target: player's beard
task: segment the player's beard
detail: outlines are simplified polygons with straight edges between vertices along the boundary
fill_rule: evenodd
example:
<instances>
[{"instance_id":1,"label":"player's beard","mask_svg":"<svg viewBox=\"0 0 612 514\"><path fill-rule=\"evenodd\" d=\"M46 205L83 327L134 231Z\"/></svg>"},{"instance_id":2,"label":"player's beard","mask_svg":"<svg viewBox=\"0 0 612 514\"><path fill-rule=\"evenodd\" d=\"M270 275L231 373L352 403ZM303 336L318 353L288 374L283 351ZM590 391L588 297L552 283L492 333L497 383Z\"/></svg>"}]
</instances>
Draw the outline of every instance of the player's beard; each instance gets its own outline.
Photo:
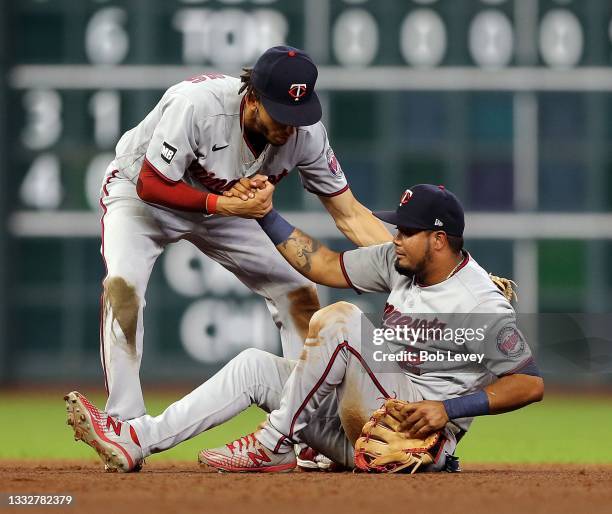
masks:
<instances>
[{"instance_id":1,"label":"player's beard","mask_svg":"<svg viewBox=\"0 0 612 514\"><path fill-rule=\"evenodd\" d=\"M254 117L254 131L257 135L255 137L260 139L264 144L269 144L273 146L281 146L286 143L286 140L282 142L274 141L270 139L270 129L262 122L258 110Z\"/></svg>"},{"instance_id":2,"label":"player's beard","mask_svg":"<svg viewBox=\"0 0 612 514\"><path fill-rule=\"evenodd\" d=\"M249 141L258 151L261 151L269 142L265 134L264 133L265 127L260 123L256 120L254 126L245 129L246 134Z\"/></svg>"},{"instance_id":3,"label":"player's beard","mask_svg":"<svg viewBox=\"0 0 612 514\"><path fill-rule=\"evenodd\" d=\"M432 259L432 254L429 240L427 239L425 251L421 259L412 266L401 266L397 258L396 259L394 265L396 271L400 274L409 278L416 278L418 282L423 282L423 278Z\"/></svg>"}]
</instances>

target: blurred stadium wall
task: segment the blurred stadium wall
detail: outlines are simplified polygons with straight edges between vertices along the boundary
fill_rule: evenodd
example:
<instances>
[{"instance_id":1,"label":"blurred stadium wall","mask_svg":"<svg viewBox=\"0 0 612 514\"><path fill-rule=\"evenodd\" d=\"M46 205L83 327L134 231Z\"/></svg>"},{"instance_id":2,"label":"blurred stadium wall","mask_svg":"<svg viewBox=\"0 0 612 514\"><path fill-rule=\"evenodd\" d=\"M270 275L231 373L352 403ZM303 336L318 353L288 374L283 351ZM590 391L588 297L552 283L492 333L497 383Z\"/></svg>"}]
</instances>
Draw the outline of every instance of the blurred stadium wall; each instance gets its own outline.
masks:
<instances>
[{"instance_id":1,"label":"blurred stadium wall","mask_svg":"<svg viewBox=\"0 0 612 514\"><path fill-rule=\"evenodd\" d=\"M320 65L319 87L331 141L356 195L371 209L393 206L405 188L420 181L444 184L458 194L468 210L467 247L483 266L496 274L511 277L518 282L520 312L610 313L612 308L612 145L612 3L608 0L169 0L165 2L85 0L4 0L1 33L0 139L2 162L0 177L0 384L61 381L102 383L98 352L98 301L103 268L100 256L98 196L102 173L121 134L139 122L169 85L207 70L235 74L270 45L286 43L306 49ZM243 348L252 346L279 351L278 337L264 306L231 275L184 243L168 249L158 262L148 291L143 381L160 384L206 377ZM605 337L594 356L586 339L575 338L563 345L563 364L539 340L534 342L548 380L575 384L611 385L611 345ZM274 202L299 226L338 249L348 248L315 197L303 190L295 173L281 183ZM355 297L352 292L321 290L322 302ZM383 297L358 298L365 311L380 309Z\"/></svg>"}]
</instances>

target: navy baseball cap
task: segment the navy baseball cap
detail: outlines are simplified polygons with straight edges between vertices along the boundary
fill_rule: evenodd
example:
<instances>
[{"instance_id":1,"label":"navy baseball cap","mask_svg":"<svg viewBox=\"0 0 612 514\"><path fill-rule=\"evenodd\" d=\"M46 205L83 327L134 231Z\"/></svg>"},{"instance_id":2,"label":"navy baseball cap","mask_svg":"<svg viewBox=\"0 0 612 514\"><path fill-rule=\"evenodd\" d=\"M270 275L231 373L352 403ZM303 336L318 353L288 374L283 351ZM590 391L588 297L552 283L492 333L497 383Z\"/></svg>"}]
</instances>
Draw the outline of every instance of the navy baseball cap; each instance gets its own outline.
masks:
<instances>
[{"instance_id":1,"label":"navy baseball cap","mask_svg":"<svg viewBox=\"0 0 612 514\"><path fill-rule=\"evenodd\" d=\"M316 123L321 119L322 111L318 97L314 90L318 74L317 67L308 55L300 49L287 46L276 46L265 51L256 62L251 73L251 82L266 110L273 119L281 124L293 126L308 126Z\"/></svg>"},{"instance_id":2,"label":"navy baseball cap","mask_svg":"<svg viewBox=\"0 0 612 514\"><path fill-rule=\"evenodd\" d=\"M405 191L401 197L399 205L395 211L380 211L372 213L378 218L393 225L404 228L422 230L443 231L452 236L462 237L465 225L463 208L456 196L442 185L418 184Z\"/></svg>"}]
</instances>

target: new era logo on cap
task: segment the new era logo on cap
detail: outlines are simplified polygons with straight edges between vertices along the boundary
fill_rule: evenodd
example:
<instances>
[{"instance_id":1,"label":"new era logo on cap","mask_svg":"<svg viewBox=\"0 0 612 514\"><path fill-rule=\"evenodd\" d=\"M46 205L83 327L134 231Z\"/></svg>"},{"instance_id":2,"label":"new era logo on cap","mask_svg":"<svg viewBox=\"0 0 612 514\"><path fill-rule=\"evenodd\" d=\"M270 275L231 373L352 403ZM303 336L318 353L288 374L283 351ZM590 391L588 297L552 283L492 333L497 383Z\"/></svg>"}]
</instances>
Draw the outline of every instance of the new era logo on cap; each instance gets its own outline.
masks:
<instances>
[{"instance_id":1,"label":"new era logo on cap","mask_svg":"<svg viewBox=\"0 0 612 514\"><path fill-rule=\"evenodd\" d=\"M434 224L436 226L443 226L444 224L440 219L436 218Z\"/></svg>"}]
</instances>

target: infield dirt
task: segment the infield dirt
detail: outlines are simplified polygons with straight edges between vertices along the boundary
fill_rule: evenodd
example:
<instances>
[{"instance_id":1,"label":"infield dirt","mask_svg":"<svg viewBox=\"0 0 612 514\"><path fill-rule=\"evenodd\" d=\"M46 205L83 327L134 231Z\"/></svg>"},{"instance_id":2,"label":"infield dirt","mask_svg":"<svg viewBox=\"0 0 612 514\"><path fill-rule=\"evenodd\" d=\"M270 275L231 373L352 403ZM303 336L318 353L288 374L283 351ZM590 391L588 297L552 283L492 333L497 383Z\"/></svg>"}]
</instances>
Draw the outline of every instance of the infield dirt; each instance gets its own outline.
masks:
<instances>
[{"instance_id":1,"label":"infield dirt","mask_svg":"<svg viewBox=\"0 0 612 514\"><path fill-rule=\"evenodd\" d=\"M579 465L465 465L463 472L453 474L373 475L342 473L297 472L281 474L223 474L206 471L191 463L149 462L139 474L105 474L98 463L49 461L44 462L0 461L0 491L3 503L0 512L21 512L25 509L7 506L6 494L71 494L74 498L73 505L60 507L26 507L26 512L75 512L100 513L129 512L135 514L178 513L189 512L228 514L263 512L290 514L331 512L335 514L384 512L429 513L465 512L470 514L491 513L600 513L612 511L612 466Z\"/></svg>"}]
</instances>

